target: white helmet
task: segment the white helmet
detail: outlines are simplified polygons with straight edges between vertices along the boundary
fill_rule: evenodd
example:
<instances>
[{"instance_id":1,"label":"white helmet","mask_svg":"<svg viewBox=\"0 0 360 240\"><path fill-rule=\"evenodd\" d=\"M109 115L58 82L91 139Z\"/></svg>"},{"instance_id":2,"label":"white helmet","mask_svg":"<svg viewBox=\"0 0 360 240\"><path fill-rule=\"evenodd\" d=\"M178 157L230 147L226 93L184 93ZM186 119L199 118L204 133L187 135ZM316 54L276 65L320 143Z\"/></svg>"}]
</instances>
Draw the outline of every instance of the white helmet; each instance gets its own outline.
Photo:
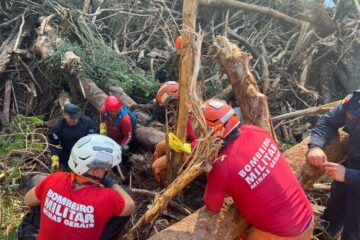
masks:
<instances>
[{"instance_id":1,"label":"white helmet","mask_svg":"<svg viewBox=\"0 0 360 240\"><path fill-rule=\"evenodd\" d=\"M103 135L97 134L90 134L78 140L72 149L68 163L71 170L78 175L82 175L89 170L93 168L101 167L109 169L121 163L121 150L120 146L115 141L108 137Z\"/></svg>"}]
</instances>

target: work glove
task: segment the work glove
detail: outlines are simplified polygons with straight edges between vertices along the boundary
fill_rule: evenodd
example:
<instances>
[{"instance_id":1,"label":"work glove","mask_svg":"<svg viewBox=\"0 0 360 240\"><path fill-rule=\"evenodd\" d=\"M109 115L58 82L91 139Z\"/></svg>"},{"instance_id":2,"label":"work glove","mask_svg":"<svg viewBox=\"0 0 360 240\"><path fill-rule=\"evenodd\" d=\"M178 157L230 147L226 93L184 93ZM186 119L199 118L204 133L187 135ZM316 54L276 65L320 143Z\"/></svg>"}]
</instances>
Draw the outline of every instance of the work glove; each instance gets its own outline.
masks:
<instances>
[{"instance_id":1,"label":"work glove","mask_svg":"<svg viewBox=\"0 0 360 240\"><path fill-rule=\"evenodd\" d=\"M117 183L114 179L109 176L105 176L101 181L100 183L105 187L107 188L111 188L112 185L116 183Z\"/></svg>"},{"instance_id":2,"label":"work glove","mask_svg":"<svg viewBox=\"0 0 360 240\"><path fill-rule=\"evenodd\" d=\"M53 170L57 168L59 168L59 156L55 155L52 155L51 158L51 170Z\"/></svg>"},{"instance_id":3,"label":"work glove","mask_svg":"<svg viewBox=\"0 0 360 240\"><path fill-rule=\"evenodd\" d=\"M127 152L129 150L129 146L125 144L124 145L120 145L122 153L123 152Z\"/></svg>"},{"instance_id":4,"label":"work glove","mask_svg":"<svg viewBox=\"0 0 360 240\"><path fill-rule=\"evenodd\" d=\"M100 134L106 135L106 127L105 123L100 123L100 129L99 130Z\"/></svg>"}]
</instances>

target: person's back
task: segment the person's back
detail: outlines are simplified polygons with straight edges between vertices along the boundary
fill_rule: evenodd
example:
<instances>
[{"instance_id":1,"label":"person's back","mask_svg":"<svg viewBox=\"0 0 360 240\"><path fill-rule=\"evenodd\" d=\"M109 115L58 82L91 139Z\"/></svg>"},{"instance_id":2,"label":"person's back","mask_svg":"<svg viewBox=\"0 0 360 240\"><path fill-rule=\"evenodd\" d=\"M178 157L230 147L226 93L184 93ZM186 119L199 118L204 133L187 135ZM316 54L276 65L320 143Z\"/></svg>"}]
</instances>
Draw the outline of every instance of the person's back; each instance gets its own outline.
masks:
<instances>
[{"instance_id":1,"label":"person's back","mask_svg":"<svg viewBox=\"0 0 360 240\"><path fill-rule=\"evenodd\" d=\"M121 163L121 148L117 143L108 137L97 134L90 134L80 139L73 147L68 163L71 170L69 173L61 172L55 173L47 177L25 194L24 199L25 206L34 207L40 206L41 217L39 233L37 239L85 240L94 239L106 240L115 239L119 233L124 227L135 207L134 202L127 192L111 178L107 175L110 169Z\"/></svg>"},{"instance_id":2,"label":"person's back","mask_svg":"<svg viewBox=\"0 0 360 240\"><path fill-rule=\"evenodd\" d=\"M240 128L240 134L237 138L226 145L219 155L224 160L219 160L213 164L213 168L208 175L208 183L205 195L205 203L209 210L218 211L222 205L225 194L229 194L234 200L237 207L241 213L252 225L261 230L280 236L291 237L296 236L303 232L310 224L312 219L312 213L311 206L306 196L294 175L270 135L263 130L257 127L249 125L245 125Z\"/></svg>"},{"instance_id":3,"label":"person's back","mask_svg":"<svg viewBox=\"0 0 360 240\"><path fill-rule=\"evenodd\" d=\"M99 239L103 229L106 223L111 217L120 215L124 207L124 199L115 190L108 188L102 188L92 185L86 185L78 189L73 189L71 176L69 173L59 172L48 177L35 188L35 193L37 197L43 203L41 216L40 229L38 239L59 239L84 240Z\"/></svg>"}]
</instances>

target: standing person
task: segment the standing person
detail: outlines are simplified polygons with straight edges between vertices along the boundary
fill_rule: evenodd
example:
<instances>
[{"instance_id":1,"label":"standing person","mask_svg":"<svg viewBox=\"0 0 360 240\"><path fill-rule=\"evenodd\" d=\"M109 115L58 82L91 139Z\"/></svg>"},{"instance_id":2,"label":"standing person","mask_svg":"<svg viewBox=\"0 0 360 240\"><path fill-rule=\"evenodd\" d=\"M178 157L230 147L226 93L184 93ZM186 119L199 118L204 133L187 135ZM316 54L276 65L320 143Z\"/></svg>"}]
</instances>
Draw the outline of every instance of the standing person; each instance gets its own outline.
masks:
<instances>
[{"instance_id":1,"label":"standing person","mask_svg":"<svg viewBox=\"0 0 360 240\"><path fill-rule=\"evenodd\" d=\"M63 113L62 114L63 116L51 129L48 137L49 139L51 155L51 168L53 169L58 168L60 163L64 170L68 170L68 162L71 150L75 143L81 138L89 134L97 133L97 129L96 125L93 120L86 116L80 116L80 112L77 106L70 103L64 105ZM61 149L58 148L57 145L61 145Z\"/></svg>"},{"instance_id":2,"label":"standing person","mask_svg":"<svg viewBox=\"0 0 360 240\"><path fill-rule=\"evenodd\" d=\"M129 145L132 139L133 127L132 118L131 120L130 112L127 108L123 107L121 102L119 98L115 96L108 96L105 100L104 104L101 109L100 122L100 133L104 134L104 133L115 141L121 146L123 151L127 151L129 149Z\"/></svg>"},{"instance_id":3,"label":"standing person","mask_svg":"<svg viewBox=\"0 0 360 240\"><path fill-rule=\"evenodd\" d=\"M340 105L338 105L320 118L311 132L311 138L309 142L309 151L307 157L309 163L326 171L327 175L333 179L332 183L330 196L327 202L326 208L321 218L321 224L326 230L329 235L334 236L343 228L341 239L348 240L360 240L360 207L358 203L360 202L360 126L359 122L360 114L360 89L347 96ZM337 130L345 125L344 129L349 135L349 145L347 151L347 160L342 164L327 162L327 157L323 150L329 141L337 132ZM319 235L318 239L324 239L324 235Z\"/></svg>"},{"instance_id":4,"label":"standing person","mask_svg":"<svg viewBox=\"0 0 360 240\"><path fill-rule=\"evenodd\" d=\"M311 205L301 187L271 136L261 128L251 125L244 125L239 127L240 122L234 110L223 101L214 99L204 102L204 114L207 125L220 132L220 138L224 140L224 145L218 156L220 160L213 163L212 168L207 176L207 183L204 198L206 208L213 212L218 212L222 206L224 198L227 194L232 197L238 210L252 225L248 233L247 240L308 240L312 238L313 224L313 214Z\"/></svg>"},{"instance_id":5,"label":"standing person","mask_svg":"<svg viewBox=\"0 0 360 240\"><path fill-rule=\"evenodd\" d=\"M68 173L63 172L59 172L49 175L36 186L26 193L24 199L25 205L32 207L40 206L41 217L39 233L37 237L38 240L46 239L63 240L67 239L76 240L115 239L119 233L124 227L135 207L134 202L124 189L113 180L106 175L109 169L121 162L121 150L119 145L111 139L105 136L97 134L91 134L80 139L73 148L69 160L69 166L72 172Z\"/></svg>"},{"instance_id":6,"label":"standing person","mask_svg":"<svg viewBox=\"0 0 360 240\"><path fill-rule=\"evenodd\" d=\"M156 96L156 100L157 104L161 107L167 108L171 112L170 121L170 125L173 121L176 109L178 104L179 86L178 82L172 81L168 81L161 85L158 91ZM151 165L153 173L157 181L161 184L165 183L167 176L167 168L168 160L166 154L166 139L158 143L155 150L151 161ZM197 137L193 129L191 120L191 116L189 116L187 124L187 137L192 146L194 146L196 142Z\"/></svg>"}]
</instances>

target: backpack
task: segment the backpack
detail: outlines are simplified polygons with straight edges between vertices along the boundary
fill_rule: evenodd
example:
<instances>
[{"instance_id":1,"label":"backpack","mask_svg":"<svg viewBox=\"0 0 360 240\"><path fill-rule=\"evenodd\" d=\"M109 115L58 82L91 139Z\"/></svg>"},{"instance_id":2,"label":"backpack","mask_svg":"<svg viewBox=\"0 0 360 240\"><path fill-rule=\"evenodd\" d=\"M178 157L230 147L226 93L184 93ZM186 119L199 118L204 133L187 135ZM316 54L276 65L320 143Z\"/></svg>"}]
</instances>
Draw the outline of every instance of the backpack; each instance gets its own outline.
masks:
<instances>
[{"instance_id":1,"label":"backpack","mask_svg":"<svg viewBox=\"0 0 360 240\"><path fill-rule=\"evenodd\" d=\"M122 107L122 110L117 114L114 125L118 128L119 128L119 123L121 119L124 115L128 114L131 120L132 127L133 131L135 129L137 125L137 121L136 116L137 118L137 113L132 113L128 108L124 107ZM108 115L108 111L105 111L104 118L105 122L107 120L109 113Z\"/></svg>"}]
</instances>

